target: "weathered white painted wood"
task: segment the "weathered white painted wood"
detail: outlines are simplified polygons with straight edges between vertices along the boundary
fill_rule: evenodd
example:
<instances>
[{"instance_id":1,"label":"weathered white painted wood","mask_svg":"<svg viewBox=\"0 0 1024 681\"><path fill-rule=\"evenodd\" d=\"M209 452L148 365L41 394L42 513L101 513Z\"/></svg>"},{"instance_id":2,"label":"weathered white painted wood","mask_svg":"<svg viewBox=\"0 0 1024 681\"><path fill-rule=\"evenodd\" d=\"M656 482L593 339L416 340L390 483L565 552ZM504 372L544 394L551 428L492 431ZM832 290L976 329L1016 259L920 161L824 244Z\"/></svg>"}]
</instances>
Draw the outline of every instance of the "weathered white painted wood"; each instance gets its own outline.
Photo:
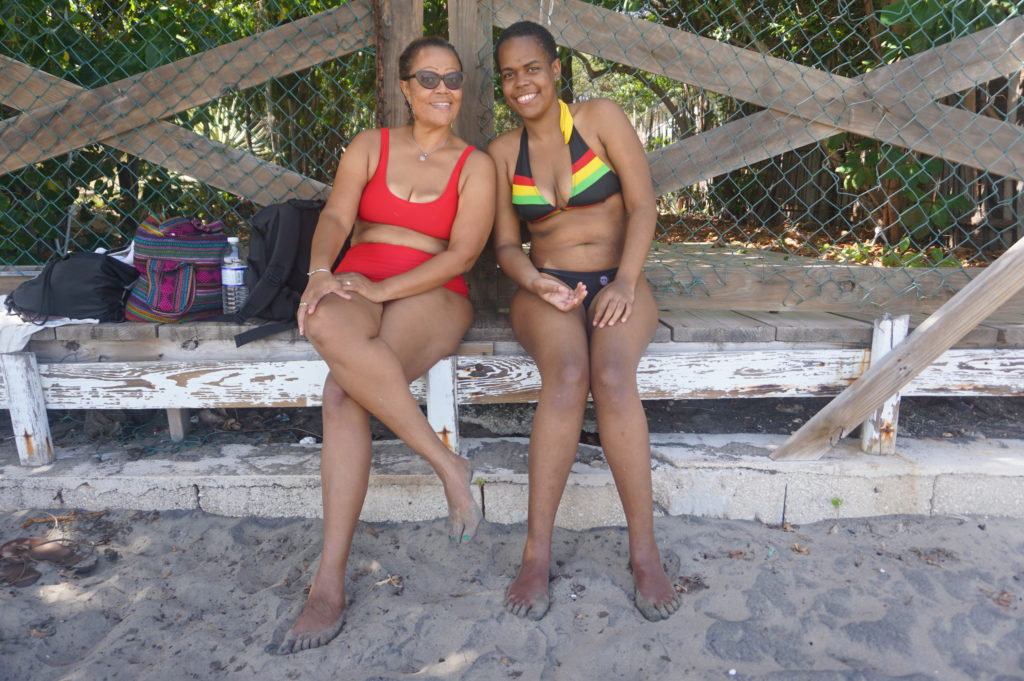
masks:
<instances>
[{"instance_id":1,"label":"weathered white painted wood","mask_svg":"<svg viewBox=\"0 0 1024 681\"><path fill-rule=\"evenodd\" d=\"M40 381L49 408L144 409L279 407L320 406L327 368L322 360L298 360L294 361L275 361L127 362L43 364L39 366ZM424 382L418 379L410 387L414 397L422 402L425 398ZM5 383L0 392L0 404L6 403L9 398Z\"/></svg>"},{"instance_id":2,"label":"weathered white painted wood","mask_svg":"<svg viewBox=\"0 0 1024 681\"><path fill-rule=\"evenodd\" d=\"M169 429L169 436L172 441L177 442L183 441L189 430L190 423L189 418L189 410L186 408L178 408L174 409L166 409Z\"/></svg>"},{"instance_id":3,"label":"weathered white painted wood","mask_svg":"<svg viewBox=\"0 0 1024 681\"><path fill-rule=\"evenodd\" d=\"M436 363L428 372L425 379L427 412L428 420L434 430L449 449L458 454L460 450L459 433L458 396L455 357L448 356Z\"/></svg>"},{"instance_id":4,"label":"weathered white painted wood","mask_svg":"<svg viewBox=\"0 0 1024 681\"><path fill-rule=\"evenodd\" d=\"M894 455L901 393L898 392L890 398L866 420L861 425L861 450L870 454ZM873 326L871 361L872 365L876 363L906 337L909 327L909 315L894 316L886 315L874 321Z\"/></svg>"},{"instance_id":5,"label":"weathered white painted wood","mask_svg":"<svg viewBox=\"0 0 1024 681\"><path fill-rule=\"evenodd\" d=\"M41 384L49 408L219 408L319 406L327 369L321 360L297 361L132 362L120 363L44 364L39 366ZM638 370L638 385L643 399L822 396L835 395L866 371L870 363L870 350L837 348L791 349L780 350L711 350L650 353L642 357ZM903 395L1010 395L1024 393L1024 349L953 349L941 356L903 390ZM456 357L458 402L468 404L536 401L541 381L533 360L525 355L493 355ZM410 385L414 396L422 402L427 396L423 379ZM5 386L0 386L0 405L9 400Z\"/></svg>"},{"instance_id":6,"label":"weathered white painted wood","mask_svg":"<svg viewBox=\"0 0 1024 681\"><path fill-rule=\"evenodd\" d=\"M27 466L37 466L51 463L54 459L52 440L47 417L46 404L35 357L31 352L0 354L0 361L5 387L5 402L9 411L20 463Z\"/></svg>"}]
</instances>

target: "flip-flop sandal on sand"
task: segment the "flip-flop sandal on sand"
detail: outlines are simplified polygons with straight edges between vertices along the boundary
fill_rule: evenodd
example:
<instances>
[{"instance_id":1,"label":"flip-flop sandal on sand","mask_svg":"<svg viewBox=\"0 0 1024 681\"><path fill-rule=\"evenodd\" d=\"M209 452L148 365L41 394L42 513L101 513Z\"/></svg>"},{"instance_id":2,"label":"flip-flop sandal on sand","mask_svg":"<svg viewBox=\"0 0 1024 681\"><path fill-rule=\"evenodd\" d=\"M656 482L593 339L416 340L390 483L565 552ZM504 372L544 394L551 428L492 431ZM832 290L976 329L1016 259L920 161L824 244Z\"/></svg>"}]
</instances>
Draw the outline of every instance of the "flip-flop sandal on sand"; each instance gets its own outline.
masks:
<instances>
[{"instance_id":1,"label":"flip-flop sandal on sand","mask_svg":"<svg viewBox=\"0 0 1024 681\"><path fill-rule=\"evenodd\" d=\"M0 546L0 558L23 562L34 561L48 562L59 567L72 570L76 574L82 575L90 572L97 566L96 553L94 549L69 539L46 539L38 537L23 537L8 542Z\"/></svg>"},{"instance_id":2,"label":"flip-flop sandal on sand","mask_svg":"<svg viewBox=\"0 0 1024 681\"><path fill-rule=\"evenodd\" d=\"M27 563L18 561L11 559L4 559L0 561L0 581L7 585L18 587L26 587L36 582L42 574Z\"/></svg>"}]
</instances>

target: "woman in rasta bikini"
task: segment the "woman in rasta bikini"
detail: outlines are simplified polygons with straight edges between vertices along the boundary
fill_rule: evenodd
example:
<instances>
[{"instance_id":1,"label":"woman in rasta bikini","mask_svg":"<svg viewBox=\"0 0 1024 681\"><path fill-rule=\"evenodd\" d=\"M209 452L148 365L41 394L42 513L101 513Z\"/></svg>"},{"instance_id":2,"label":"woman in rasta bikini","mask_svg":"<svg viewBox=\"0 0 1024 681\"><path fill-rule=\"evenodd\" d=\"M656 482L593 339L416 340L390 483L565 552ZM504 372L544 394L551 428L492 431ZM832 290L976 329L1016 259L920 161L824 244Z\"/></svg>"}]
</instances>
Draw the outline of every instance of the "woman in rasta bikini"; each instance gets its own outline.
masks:
<instances>
[{"instance_id":1,"label":"woman in rasta bikini","mask_svg":"<svg viewBox=\"0 0 1024 681\"><path fill-rule=\"evenodd\" d=\"M495 45L499 76L507 104L522 118L523 127L499 136L488 149L497 166L497 202L494 240L498 264L520 287L512 300L510 318L516 337L537 363L543 381L530 439L528 532L519 573L506 592L506 607L516 615L540 619L549 607L548 582L554 519L576 452L589 392L593 396L601 442L626 514L636 606L649 621L665 619L679 608L679 597L663 567L654 535L649 437L645 413L636 387L636 368L657 326L657 309L642 269L655 230L655 198L645 154L633 128L621 109L610 100L598 99L567 105L556 96L561 67L552 35L538 23L518 22L504 31ZM526 220L531 235L529 256L522 249L519 220Z\"/></svg>"},{"instance_id":2,"label":"woman in rasta bikini","mask_svg":"<svg viewBox=\"0 0 1024 681\"><path fill-rule=\"evenodd\" d=\"M494 167L490 158L453 135L451 129L461 103L462 63L452 46L439 37L414 40L399 57L401 87L413 117L410 126L361 132L342 155L331 195L319 219L313 241L309 283L299 303L298 324L330 368L323 399L324 434L321 467L324 513L322 558L302 611L277 650L286 654L325 645L341 630L345 608L345 567L368 484L372 452L368 415L372 414L429 462L442 481L449 508L448 536L455 543L470 541L482 516L470 490L470 463L448 450L428 423L407 386L441 358L454 352L472 322L473 312L463 274L471 268L486 243L493 220ZM330 269L350 233L352 245L336 269Z\"/></svg>"}]
</instances>

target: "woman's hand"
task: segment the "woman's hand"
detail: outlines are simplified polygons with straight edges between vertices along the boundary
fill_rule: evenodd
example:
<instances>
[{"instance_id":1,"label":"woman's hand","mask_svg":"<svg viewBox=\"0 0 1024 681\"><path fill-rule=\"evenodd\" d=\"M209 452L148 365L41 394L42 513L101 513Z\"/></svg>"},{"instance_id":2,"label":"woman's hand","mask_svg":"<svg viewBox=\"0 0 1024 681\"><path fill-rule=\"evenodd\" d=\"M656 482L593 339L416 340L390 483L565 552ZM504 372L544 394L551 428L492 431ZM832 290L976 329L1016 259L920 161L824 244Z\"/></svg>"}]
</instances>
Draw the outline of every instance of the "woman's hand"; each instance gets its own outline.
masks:
<instances>
[{"instance_id":1,"label":"woman's hand","mask_svg":"<svg viewBox=\"0 0 1024 681\"><path fill-rule=\"evenodd\" d=\"M570 289L565 283L555 277L541 272L538 277L533 280L531 288L536 295L561 311L567 312L581 305L587 293L585 285L581 282L574 289Z\"/></svg>"},{"instance_id":2,"label":"woman's hand","mask_svg":"<svg viewBox=\"0 0 1024 681\"><path fill-rule=\"evenodd\" d=\"M344 282L363 276L350 273L343 276L324 272L314 274L309 277L308 284L300 299L297 314L297 323L300 334L305 336L305 321L308 315L314 314L316 308L324 296L333 294L345 299L351 299L351 295L346 289Z\"/></svg>"},{"instance_id":3,"label":"woman's hand","mask_svg":"<svg viewBox=\"0 0 1024 681\"><path fill-rule=\"evenodd\" d=\"M353 272L335 274L335 279L340 282L342 290L346 293L356 293L371 302L378 303L382 303L388 300L384 293L383 287L380 282L374 282L365 276L361 274Z\"/></svg>"},{"instance_id":4,"label":"woman's hand","mask_svg":"<svg viewBox=\"0 0 1024 681\"><path fill-rule=\"evenodd\" d=\"M592 304L594 311L592 325L601 328L619 323L627 322L632 310L635 294L635 288L628 285L625 281L616 279L599 291Z\"/></svg>"}]
</instances>

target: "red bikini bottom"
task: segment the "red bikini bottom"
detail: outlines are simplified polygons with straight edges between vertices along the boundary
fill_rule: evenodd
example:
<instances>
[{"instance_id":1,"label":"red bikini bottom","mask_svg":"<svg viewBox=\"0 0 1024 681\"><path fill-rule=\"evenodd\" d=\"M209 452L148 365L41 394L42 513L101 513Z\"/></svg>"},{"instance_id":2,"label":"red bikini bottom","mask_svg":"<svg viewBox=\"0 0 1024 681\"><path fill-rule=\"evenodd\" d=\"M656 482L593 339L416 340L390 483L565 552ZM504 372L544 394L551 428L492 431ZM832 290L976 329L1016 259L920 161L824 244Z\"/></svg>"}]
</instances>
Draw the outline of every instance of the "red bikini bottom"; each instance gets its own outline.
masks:
<instances>
[{"instance_id":1,"label":"red bikini bottom","mask_svg":"<svg viewBox=\"0 0 1024 681\"><path fill-rule=\"evenodd\" d=\"M404 273L434 257L434 254L428 253L408 247L383 243L368 242L354 245L347 250L334 273L349 272L359 273L376 282ZM468 286L463 276L459 275L444 284L445 288L469 298Z\"/></svg>"}]
</instances>

